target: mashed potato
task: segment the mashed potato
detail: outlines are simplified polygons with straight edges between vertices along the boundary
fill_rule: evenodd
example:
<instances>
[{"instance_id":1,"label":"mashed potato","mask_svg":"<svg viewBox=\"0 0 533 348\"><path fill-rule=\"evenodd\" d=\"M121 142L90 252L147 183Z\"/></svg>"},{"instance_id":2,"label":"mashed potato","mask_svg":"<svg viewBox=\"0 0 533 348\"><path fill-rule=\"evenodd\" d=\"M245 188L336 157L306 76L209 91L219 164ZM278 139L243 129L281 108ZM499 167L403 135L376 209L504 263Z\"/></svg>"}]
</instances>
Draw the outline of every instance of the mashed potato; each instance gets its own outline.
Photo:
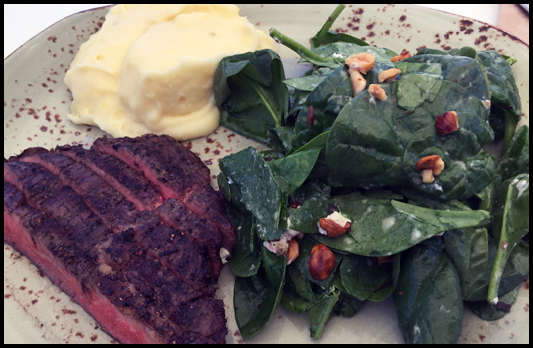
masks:
<instances>
[{"instance_id":1,"label":"mashed potato","mask_svg":"<svg viewBox=\"0 0 533 348\"><path fill-rule=\"evenodd\" d=\"M220 59L228 55L269 48L275 50L275 42L263 32L258 30L245 18L239 16L239 8L233 5L117 5L111 8L101 29L82 45L65 76L65 82L74 97L68 117L75 123L95 125L114 136L139 136L147 133L168 134L179 140L186 140L210 134L219 124L219 112L214 102L213 89L213 77Z\"/></svg>"}]
</instances>

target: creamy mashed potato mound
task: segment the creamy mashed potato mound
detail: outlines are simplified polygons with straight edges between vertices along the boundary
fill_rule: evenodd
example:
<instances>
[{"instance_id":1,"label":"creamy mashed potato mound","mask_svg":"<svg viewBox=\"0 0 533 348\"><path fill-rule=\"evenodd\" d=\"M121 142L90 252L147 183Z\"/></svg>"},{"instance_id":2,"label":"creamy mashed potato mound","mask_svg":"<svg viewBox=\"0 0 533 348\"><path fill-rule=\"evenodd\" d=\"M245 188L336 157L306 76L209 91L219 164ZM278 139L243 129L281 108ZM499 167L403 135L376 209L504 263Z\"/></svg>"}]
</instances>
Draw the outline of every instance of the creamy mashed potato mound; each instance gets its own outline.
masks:
<instances>
[{"instance_id":1,"label":"creamy mashed potato mound","mask_svg":"<svg viewBox=\"0 0 533 348\"><path fill-rule=\"evenodd\" d=\"M274 40L253 26L246 18L240 17L238 7L233 5L214 5L152 4L148 5L117 5L111 8L101 29L82 45L65 76L65 82L73 96L69 118L73 123L95 125L115 137L130 136L139 136L147 133L168 134L179 140L185 140L207 135L219 126L219 111L214 102L213 89L213 79L217 65L224 56L269 48L275 50Z\"/></svg>"}]
</instances>

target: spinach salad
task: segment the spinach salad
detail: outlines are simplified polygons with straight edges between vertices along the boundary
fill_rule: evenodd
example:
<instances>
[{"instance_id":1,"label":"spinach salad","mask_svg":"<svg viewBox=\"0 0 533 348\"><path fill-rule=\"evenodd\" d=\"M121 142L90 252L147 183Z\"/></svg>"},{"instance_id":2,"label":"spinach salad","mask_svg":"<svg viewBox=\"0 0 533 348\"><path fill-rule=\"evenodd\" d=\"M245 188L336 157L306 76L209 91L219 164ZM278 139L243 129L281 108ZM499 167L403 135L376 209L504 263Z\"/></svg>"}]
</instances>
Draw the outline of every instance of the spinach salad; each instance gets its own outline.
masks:
<instances>
[{"instance_id":1,"label":"spinach salad","mask_svg":"<svg viewBox=\"0 0 533 348\"><path fill-rule=\"evenodd\" d=\"M269 150L260 152L251 147L221 159L218 184L228 203L226 212L239 238L229 265L235 276L234 307L237 324L243 337L253 336L267 326L279 304L296 313L308 312L311 336L319 339L331 315L354 316L366 301L383 301L392 295L401 331L407 343L456 343L461 331L464 305L485 321L503 318L515 300L520 286L529 274L529 126L523 126L515 132L522 108L510 64L516 60L493 51L478 52L469 47L444 51L424 49L413 55L372 46L357 38L328 30L345 5L339 5L311 41L309 49L272 28L271 37L300 54L302 62L311 63L313 68L300 77L286 79L281 60L274 51L265 50L226 57L220 63L215 74L215 99L221 111L221 125L267 145ZM366 56L374 63L363 75L347 63L350 56ZM503 152L498 164L482 147L503 138ZM354 76L362 76L364 90L354 93ZM434 171L435 159L439 159L440 170ZM384 81L381 77L384 72L393 76ZM378 99L375 89L387 97ZM421 177L429 169L430 180ZM440 131L452 127L450 134Z\"/></svg>"}]
</instances>

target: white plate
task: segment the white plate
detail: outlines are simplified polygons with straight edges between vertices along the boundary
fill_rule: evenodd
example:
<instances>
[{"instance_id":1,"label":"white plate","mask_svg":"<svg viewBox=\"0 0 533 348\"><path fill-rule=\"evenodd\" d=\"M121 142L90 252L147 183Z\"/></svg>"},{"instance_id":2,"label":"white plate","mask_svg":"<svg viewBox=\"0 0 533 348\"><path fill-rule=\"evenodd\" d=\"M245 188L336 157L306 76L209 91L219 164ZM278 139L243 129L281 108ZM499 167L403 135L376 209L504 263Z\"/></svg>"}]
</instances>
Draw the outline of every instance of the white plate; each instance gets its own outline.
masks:
<instances>
[{"instance_id":1,"label":"white plate","mask_svg":"<svg viewBox=\"0 0 533 348\"><path fill-rule=\"evenodd\" d=\"M96 9L72 15L51 26L29 41L4 60L4 157L18 154L25 148L35 146L50 148L67 143L88 143L105 133L94 127L75 125L66 120L71 98L63 82L63 76L79 47L101 24L108 9ZM472 46L479 50L494 49L517 58L518 62L513 67L522 98L523 117L521 123L529 124L529 47L513 36L482 22L416 6L386 5L348 5L332 27L364 39L371 44L390 48L398 52L405 48L413 53L420 47L446 48ZM39 276L37 269L8 245L4 245L4 343L107 343L113 340L100 330L94 320L44 277ZM320 340L310 339L307 314L297 315L280 307L267 328L254 337L245 339L240 336L234 319L232 297L234 277L226 266L221 274L217 296L224 299L228 321L227 343L402 343L403 339L399 330L393 304L390 299L380 303L367 302L353 319L334 317L328 322ZM266 31L273 27L304 44L317 32L336 5L240 5L241 13L259 28ZM459 343L529 343L529 279L520 291L518 300L508 315L500 321L490 322L482 321L465 308L463 331L459 339ZM185 143L204 160L212 172L212 179L218 174L218 159L255 143L221 127L209 136ZM288 77L297 76L309 68L303 64L296 64L299 56L284 47L278 47Z\"/></svg>"}]
</instances>

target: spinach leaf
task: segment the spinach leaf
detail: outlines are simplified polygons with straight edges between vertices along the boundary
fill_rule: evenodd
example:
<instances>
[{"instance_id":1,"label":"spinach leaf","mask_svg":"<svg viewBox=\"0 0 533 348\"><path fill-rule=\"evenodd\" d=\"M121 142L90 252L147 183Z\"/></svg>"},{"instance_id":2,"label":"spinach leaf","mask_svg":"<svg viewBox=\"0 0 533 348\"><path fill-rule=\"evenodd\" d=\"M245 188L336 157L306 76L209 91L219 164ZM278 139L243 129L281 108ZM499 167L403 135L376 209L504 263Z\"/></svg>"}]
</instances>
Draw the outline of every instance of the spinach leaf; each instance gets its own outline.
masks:
<instances>
[{"instance_id":1,"label":"spinach leaf","mask_svg":"<svg viewBox=\"0 0 533 348\"><path fill-rule=\"evenodd\" d=\"M296 89L303 91L307 91L311 92L336 69L329 68L320 68L315 70L312 74L299 77L292 78L282 81L287 85Z\"/></svg>"},{"instance_id":2,"label":"spinach leaf","mask_svg":"<svg viewBox=\"0 0 533 348\"><path fill-rule=\"evenodd\" d=\"M436 64L440 65L443 79L454 83L468 90L469 93L482 101L490 100L490 86L484 69L480 59L475 51L467 46L457 51L455 55L430 54L416 55L396 63L398 69L405 64L409 65L414 63L431 65ZM480 115L484 120L488 118L489 114L488 108L484 107Z\"/></svg>"},{"instance_id":3,"label":"spinach leaf","mask_svg":"<svg viewBox=\"0 0 533 348\"><path fill-rule=\"evenodd\" d=\"M359 311L363 304L363 301L361 301L355 297L347 294L341 291L340 295L337 302L335 310L335 314L341 315L345 317L351 317L355 315Z\"/></svg>"},{"instance_id":4,"label":"spinach leaf","mask_svg":"<svg viewBox=\"0 0 533 348\"><path fill-rule=\"evenodd\" d=\"M529 126L525 125L517 130L509 144L506 152L501 157L496 170L496 180L500 182L520 174L529 173Z\"/></svg>"},{"instance_id":5,"label":"spinach leaf","mask_svg":"<svg viewBox=\"0 0 533 348\"><path fill-rule=\"evenodd\" d=\"M386 268L389 273L389 278L386 279L384 283L382 283L378 289L374 290L373 294L369 296L368 300L375 302L383 301L389 297L393 293L396 288L400 270L400 265L401 253L399 253L394 255L392 264L385 264Z\"/></svg>"},{"instance_id":6,"label":"spinach leaf","mask_svg":"<svg viewBox=\"0 0 533 348\"><path fill-rule=\"evenodd\" d=\"M511 137L514 132L517 124L521 118L521 102L518 93L518 89L510 66L504 57L494 50L477 52L480 58L488 77L491 94L491 109L489 121L491 126L494 130L496 139L503 137L506 131L506 119L512 120L508 130Z\"/></svg>"},{"instance_id":7,"label":"spinach leaf","mask_svg":"<svg viewBox=\"0 0 533 348\"><path fill-rule=\"evenodd\" d=\"M334 312L335 307L340 295L340 291L333 288L331 292L327 295L323 296L320 300L313 304L309 307L308 312L310 324L310 330L311 336L317 339L321 337L325 325L329 318Z\"/></svg>"},{"instance_id":8,"label":"spinach leaf","mask_svg":"<svg viewBox=\"0 0 533 348\"><path fill-rule=\"evenodd\" d=\"M231 223L236 233L237 241L232 252L233 256L228 263L231 270L237 277L248 277L256 274L259 269L261 262L260 244L257 237L253 214L247 211L241 211L233 205L227 203L226 208L226 215Z\"/></svg>"},{"instance_id":9,"label":"spinach leaf","mask_svg":"<svg viewBox=\"0 0 533 348\"><path fill-rule=\"evenodd\" d=\"M334 249L364 256L385 256L395 254L408 248L438 233L453 229L482 225L489 221L489 214L484 211L452 211L429 209L384 198L372 198L356 192L348 195L334 197L330 200L321 202L316 199L310 199L297 209L291 212L290 221L290 228L297 231L311 234L313 239ZM339 212L351 219L351 230L343 235L333 238L318 234L317 227L319 219L329 215L329 205L338 206Z\"/></svg>"},{"instance_id":10,"label":"spinach leaf","mask_svg":"<svg viewBox=\"0 0 533 348\"><path fill-rule=\"evenodd\" d=\"M260 270L257 274L246 278L236 277L234 288L234 306L236 322L243 337L250 337L256 334L268 325L281 299L285 274L286 261L285 257L278 256L270 252L263 247L261 253L265 268Z\"/></svg>"},{"instance_id":11,"label":"spinach leaf","mask_svg":"<svg viewBox=\"0 0 533 348\"><path fill-rule=\"evenodd\" d=\"M292 204L294 201L298 205L304 204L308 199L315 197L322 200L328 200L331 196L331 187L330 187L321 181L317 179L313 179L306 182L301 186L290 196L289 201Z\"/></svg>"},{"instance_id":12,"label":"spinach leaf","mask_svg":"<svg viewBox=\"0 0 533 348\"><path fill-rule=\"evenodd\" d=\"M486 300L495 304L498 302L498 290L504 269L506 263L514 248L529 231L529 174L521 174L503 182L496 200L494 213L494 220L492 232L494 238L498 240L498 247L496 257L492 271L487 298Z\"/></svg>"},{"instance_id":13,"label":"spinach leaf","mask_svg":"<svg viewBox=\"0 0 533 348\"><path fill-rule=\"evenodd\" d=\"M308 309L311 304L311 302L305 299L298 294L294 286L290 277L286 277L285 282L283 293L281 300L281 304L287 309L292 311L298 314L300 314L304 312ZM286 271L289 272L289 266Z\"/></svg>"},{"instance_id":14,"label":"spinach leaf","mask_svg":"<svg viewBox=\"0 0 533 348\"><path fill-rule=\"evenodd\" d=\"M398 55L397 53L387 48L382 48L371 46L363 46L356 43L348 42L334 42L311 49L313 52L325 58L336 56L344 65L344 60L352 54L363 53L372 53L376 58L376 62L383 62L390 63L391 58Z\"/></svg>"},{"instance_id":15,"label":"spinach leaf","mask_svg":"<svg viewBox=\"0 0 533 348\"><path fill-rule=\"evenodd\" d=\"M500 319L504 317L510 310L511 305L516 301L519 290L521 286L520 284L518 287L501 297L499 301L497 307L485 301L466 302L466 304L474 314L475 314L480 318L487 321L491 321Z\"/></svg>"},{"instance_id":16,"label":"spinach leaf","mask_svg":"<svg viewBox=\"0 0 533 348\"><path fill-rule=\"evenodd\" d=\"M401 62L395 66L402 71L397 90L398 106L407 110L413 110L427 100L432 102L437 95L442 85L442 72L440 64L428 63L415 63Z\"/></svg>"},{"instance_id":17,"label":"spinach leaf","mask_svg":"<svg viewBox=\"0 0 533 348\"><path fill-rule=\"evenodd\" d=\"M463 306L460 288L460 280L454 266L443 251L443 246L441 240L437 238L432 238L409 249L402 258L402 264L397 287L393 295L398 321L406 343L456 343L462 327L463 313Z\"/></svg>"},{"instance_id":18,"label":"spinach leaf","mask_svg":"<svg viewBox=\"0 0 533 348\"><path fill-rule=\"evenodd\" d=\"M281 211L282 197L279 187L270 168L262 157L252 146L235 154L223 158L220 162L220 169L223 176L219 176L219 182L226 178L226 182L223 186L229 185L236 194L237 198L229 200L246 210L250 211L256 219L257 233L261 240L272 240L279 239L284 232L278 228L281 216Z\"/></svg>"},{"instance_id":19,"label":"spinach leaf","mask_svg":"<svg viewBox=\"0 0 533 348\"><path fill-rule=\"evenodd\" d=\"M287 87L282 81L286 79L282 63L278 55L272 50L266 49L258 51L240 54L223 58L217 67L215 74L214 91L216 105L220 107L221 113L221 125L261 142L266 143L269 130L282 125L282 120L288 110L289 96Z\"/></svg>"},{"instance_id":20,"label":"spinach leaf","mask_svg":"<svg viewBox=\"0 0 533 348\"><path fill-rule=\"evenodd\" d=\"M444 235L444 241L445 251L457 269L460 280L462 295L463 300L472 300L479 289L487 286L487 269L490 268L489 257L488 233L486 229L482 228L467 228L447 231Z\"/></svg>"},{"instance_id":21,"label":"spinach leaf","mask_svg":"<svg viewBox=\"0 0 533 348\"><path fill-rule=\"evenodd\" d=\"M498 241L486 236L485 229L469 229L448 230L444 235L445 251L455 265L461 280L461 287L463 299L469 301L486 301L493 266L496 256L498 247L497 243ZM529 245L522 240L513 250L504 268L500 284L498 290L498 296L502 296L521 284L529 276Z\"/></svg>"},{"instance_id":22,"label":"spinach leaf","mask_svg":"<svg viewBox=\"0 0 533 348\"><path fill-rule=\"evenodd\" d=\"M288 195L292 194L295 190L301 186L308 176L314 166L320 152L320 148L315 150L303 151L286 156L282 158L270 161L268 165L275 176L276 175L285 178L285 179L289 185L288 191L285 193Z\"/></svg>"},{"instance_id":23,"label":"spinach leaf","mask_svg":"<svg viewBox=\"0 0 533 348\"><path fill-rule=\"evenodd\" d=\"M379 265L376 258L372 257L368 257L352 254L344 255L338 271L344 290L347 294L351 295L362 301L367 299L384 283L391 278L391 269L390 264Z\"/></svg>"}]
</instances>

